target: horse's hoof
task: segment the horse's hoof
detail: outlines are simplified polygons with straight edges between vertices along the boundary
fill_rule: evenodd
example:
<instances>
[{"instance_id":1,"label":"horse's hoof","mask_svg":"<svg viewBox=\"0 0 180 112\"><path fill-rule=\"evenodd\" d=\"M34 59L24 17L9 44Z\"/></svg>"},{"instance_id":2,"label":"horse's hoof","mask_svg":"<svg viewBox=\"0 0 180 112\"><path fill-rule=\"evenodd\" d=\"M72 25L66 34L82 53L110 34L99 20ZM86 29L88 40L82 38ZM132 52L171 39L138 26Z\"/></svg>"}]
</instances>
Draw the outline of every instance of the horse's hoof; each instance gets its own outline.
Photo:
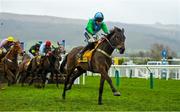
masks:
<instances>
[{"instance_id":1,"label":"horse's hoof","mask_svg":"<svg viewBox=\"0 0 180 112\"><path fill-rule=\"evenodd\" d=\"M114 96L121 96L120 92L114 92Z\"/></svg>"},{"instance_id":2,"label":"horse's hoof","mask_svg":"<svg viewBox=\"0 0 180 112\"><path fill-rule=\"evenodd\" d=\"M62 99L66 100L65 99L65 95L62 95Z\"/></svg>"},{"instance_id":3,"label":"horse's hoof","mask_svg":"<svg viewBox=\"0 0 180 112\"><path fill-rule=\"evenodd\" d=\"M5 90L5 88L0 88L1 90Z\"/></svg>"}]
</instances>

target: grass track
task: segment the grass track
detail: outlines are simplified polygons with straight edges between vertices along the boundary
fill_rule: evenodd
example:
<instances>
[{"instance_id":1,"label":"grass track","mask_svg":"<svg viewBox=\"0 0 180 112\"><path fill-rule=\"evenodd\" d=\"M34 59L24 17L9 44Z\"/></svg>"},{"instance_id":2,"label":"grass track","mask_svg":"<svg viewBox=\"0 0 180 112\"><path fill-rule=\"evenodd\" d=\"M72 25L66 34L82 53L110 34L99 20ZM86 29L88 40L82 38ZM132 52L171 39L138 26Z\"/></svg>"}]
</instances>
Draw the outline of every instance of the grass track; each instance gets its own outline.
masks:
<instances>
[{"instance_id":1,"label":"grass track","mask_svg":"<svg viewBox=\"0 0 180 112\"><path fill-rule=\"evenodd\" d=\"M134 79L122 78L120 80L120 87L117 88L121 92L122 96L113 96L109 86L106 81L103 96L103 105L97 105L98 92L99 84L99 77L86 77L86 85L77 85L73 86L72 90L67 92L66 99L64 101L61 97L63 85L62 84L58 90L55 85L46 85L45 89L37 89L32 86L30 88L29 86L21 87L20 85L16 85L8 87L4 90L0 90L0 111L8 110L9 111L23 111L27 110L46 111L54 110L67 111L75 110L92 111L114 111L119 110L117 111L132 110L130 111L137 110L151 111L153 110L180 111L180 81L174 80L160 80L156 79L154 82L155 85L153 90L150 89L149 84L149 80L144 79L140 79L132 78ZM112 81L115 83L115 80Z\"/></svg>"}]
</instances>

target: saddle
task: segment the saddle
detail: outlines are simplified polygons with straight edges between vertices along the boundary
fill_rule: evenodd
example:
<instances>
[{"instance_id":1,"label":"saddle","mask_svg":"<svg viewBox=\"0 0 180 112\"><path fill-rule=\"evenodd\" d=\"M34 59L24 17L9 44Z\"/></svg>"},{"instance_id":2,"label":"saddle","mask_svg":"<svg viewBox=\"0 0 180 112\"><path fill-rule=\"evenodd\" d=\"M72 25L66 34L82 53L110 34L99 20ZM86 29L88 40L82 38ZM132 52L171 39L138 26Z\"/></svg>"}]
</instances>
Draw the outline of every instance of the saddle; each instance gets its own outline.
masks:
<instances>
[{"instance_id":1,"label":"saddle","mask_svg":"<svg viewBox=\"0 0 180 112\"><path fill-rule=\"evenodd\" d=\"M94 49L89 50L85 51L82 57L82 59L78 58L78 63L86 63L91 61L92 57L92 56L94 52L102 41L103 40L99 40L96 44L95 42L95 46Z\"/></svg>"},{"instance_id":2,"label":"saddle","mask_svg":"<svg viewBox=\"0 0 180 112\"><path fill-rule=\"evenodd\" d=\"M38 55L36 56L35 57L31 59L26 61L25 65L28 66L29 66L30 62L31 64L32 59L36 59L36 62L39 66L41 57L42 56Z\"/></svg>"}]
</instances>

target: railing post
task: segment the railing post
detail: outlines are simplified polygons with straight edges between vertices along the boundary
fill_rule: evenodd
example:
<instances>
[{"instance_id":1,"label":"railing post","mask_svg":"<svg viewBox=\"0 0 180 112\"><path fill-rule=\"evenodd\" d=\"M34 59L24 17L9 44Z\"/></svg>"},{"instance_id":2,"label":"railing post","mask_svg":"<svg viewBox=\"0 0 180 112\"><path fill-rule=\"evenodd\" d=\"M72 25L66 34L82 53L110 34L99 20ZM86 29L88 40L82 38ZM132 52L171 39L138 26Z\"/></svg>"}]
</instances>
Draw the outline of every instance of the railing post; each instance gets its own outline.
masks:
<instances>
[{"instance_id":1,"label":"railing post","mask_svg":"<svg viewBox=\"0 0 180 112\"><path fill-rule=\"evenodd\" d=\"M150 89L153 89L154 85L153 78L153 74L154 73L150 72Z\"/></svg>"},{"instance_id":2,"label":"railing post","mask_svg":"<svg viewBox=\"0 0 180 112\"><path fill-rule=\"evenodd\" d=\"M130 69L130 74L129 78L132 78L132 69Z\"/></svg>"},{"instance_id":3,"label":"railing post","mask_svg":"<svg viewBox=\"0 0 180 112\"><path fill-rule=\"evenodd\" d=\"M116 70L115 73L116 85L118 88L120 84L120 74L118 70Z\"/></svg>"}]
</instances>

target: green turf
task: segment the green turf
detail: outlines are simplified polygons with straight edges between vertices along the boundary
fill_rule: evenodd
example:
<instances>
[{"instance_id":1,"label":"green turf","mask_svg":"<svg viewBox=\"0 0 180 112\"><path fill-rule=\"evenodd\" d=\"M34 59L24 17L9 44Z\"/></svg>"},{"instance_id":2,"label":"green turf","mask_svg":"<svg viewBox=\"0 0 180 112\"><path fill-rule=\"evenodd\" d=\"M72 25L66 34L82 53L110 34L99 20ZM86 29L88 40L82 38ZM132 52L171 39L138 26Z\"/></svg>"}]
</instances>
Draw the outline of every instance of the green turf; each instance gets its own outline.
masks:
<instances>
[{"instance_id":1,"label":"green turf","mask_svg":"<svg viewBox=\"0 0 180 112\"><path fill-rule=\"evenodd\" d=\"M8 87L4 90L0 90L0 111L6 111L4 110L13 111L23 111L27 110L44 111L56 110L65 111L77 110L90 111L111 111L120 110L122 111L127 110L131 110L131 111L135 110L152 111L157 110L176 111L180 111L180 81L174 80L160 80L156 79L154 82L154 88L152 91L149 86L149 80L144 79L140 79L132 78L134 79L122 78L120 80L120 87L117 87L120 92L121 92L122 96L113 96L109 86L106 81L103 96L103 105L98 105L97 103L99 83L99 77L86 77L86 85L77 85L73 86L72 90L67 92L67 95L65 101L61 97L63 85L62 84L58 90L55 85L48 85L43 89L37 89L32 86L30 87L28 86L22 87L19 85ZM113 80L114 85L116 80Z\"/></svg>"}]
</instances>

